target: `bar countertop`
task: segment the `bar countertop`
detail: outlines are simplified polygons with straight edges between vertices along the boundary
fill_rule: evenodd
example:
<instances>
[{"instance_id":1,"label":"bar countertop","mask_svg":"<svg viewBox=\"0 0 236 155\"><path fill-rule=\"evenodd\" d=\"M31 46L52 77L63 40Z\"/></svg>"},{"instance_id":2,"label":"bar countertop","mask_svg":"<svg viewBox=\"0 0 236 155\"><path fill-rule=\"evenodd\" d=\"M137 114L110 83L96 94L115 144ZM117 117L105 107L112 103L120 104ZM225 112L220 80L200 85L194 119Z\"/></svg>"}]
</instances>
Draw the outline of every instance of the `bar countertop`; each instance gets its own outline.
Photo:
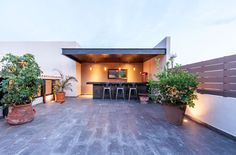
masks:
<instances>
[{"instance_id":1,"label":"bar countertop","mask_svg":"<svg viewBox=\"0 0 236 155\"><path fill-rule=\"evenodd\" d=\"M134 84L141 85L145 85L148 83L146 82L88 82L85 84L91 84L95 85L93 84L98 85L103 85L108 83L109 84L120 84L121 83L126 85L127 84Z\"/></svg>"}]
</instances>

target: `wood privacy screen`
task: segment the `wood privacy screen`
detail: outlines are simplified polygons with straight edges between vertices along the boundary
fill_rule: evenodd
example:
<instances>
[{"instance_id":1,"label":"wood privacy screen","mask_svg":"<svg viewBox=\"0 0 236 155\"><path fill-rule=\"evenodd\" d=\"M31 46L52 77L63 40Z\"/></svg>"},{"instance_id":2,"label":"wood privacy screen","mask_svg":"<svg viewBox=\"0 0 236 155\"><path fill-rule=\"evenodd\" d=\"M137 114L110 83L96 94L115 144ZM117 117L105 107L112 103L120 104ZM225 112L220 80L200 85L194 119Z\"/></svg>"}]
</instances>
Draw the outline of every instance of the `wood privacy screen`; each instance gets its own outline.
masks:
<instances>
[{"instance_id":1,"label":"wood privacy screen","mask_svg":"<svg viewBox=\"0 0 236 155\"><path fill-rule=\"evenodd\" d=\"M183 66L181 67L184 69L192 73L194 73L198 75L200 84L198 88L198 92L200 93L207 94L218 95L228 97L236 97L236 55L230 55L232 56L227 56L210 60L195 63Z\"/></svg>"}]
</instances>

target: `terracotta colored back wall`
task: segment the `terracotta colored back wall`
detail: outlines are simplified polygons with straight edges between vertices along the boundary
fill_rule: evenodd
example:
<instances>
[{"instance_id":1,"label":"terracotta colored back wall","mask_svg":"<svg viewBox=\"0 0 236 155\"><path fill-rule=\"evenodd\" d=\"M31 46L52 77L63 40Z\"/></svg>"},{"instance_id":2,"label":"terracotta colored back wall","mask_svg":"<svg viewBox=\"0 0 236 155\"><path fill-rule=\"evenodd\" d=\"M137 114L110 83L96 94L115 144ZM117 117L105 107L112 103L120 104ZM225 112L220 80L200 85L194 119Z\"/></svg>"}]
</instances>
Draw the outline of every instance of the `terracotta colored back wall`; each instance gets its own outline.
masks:
<instances>
[{"instance_id":1,"label":"terracotta colored back wall","mask_svg":"<svg viewBox=\"0 0 236 155\"><path fill-rule=\"evenodd\" d=\"M155 75L161 70L164 68L166 61L166 56L164 55L161 55L157 56L144 62L143 65L143 71L148 73L148 79L156 79ZM160 68L157 67L157 63L156 60L159 59L160 67Z\"/></svg>"},{"instance_id":2,"label":"terracotta colored back wall","mask_svg":"<svg viewBox=\"0 0 236 155\"><path fill-rule=\"evenodd\" d=\"M141 79L140 72L144 71L143 70L143 63L95 63L97 64L91 63L81 63L81 94L92 94L92 85L87 85L86 82L117 82L121 81L128 82L141 82ZM108 78L108 69L119 69L117 68L121 67L121 69L127 69L127 80L109 79ZM107 71L104 70L104 67L108 68L107 69ZM92 67L92 71L90 71L90 67ZM135 66L135 72L133 69Z\"/></svg>"}]
</instances>

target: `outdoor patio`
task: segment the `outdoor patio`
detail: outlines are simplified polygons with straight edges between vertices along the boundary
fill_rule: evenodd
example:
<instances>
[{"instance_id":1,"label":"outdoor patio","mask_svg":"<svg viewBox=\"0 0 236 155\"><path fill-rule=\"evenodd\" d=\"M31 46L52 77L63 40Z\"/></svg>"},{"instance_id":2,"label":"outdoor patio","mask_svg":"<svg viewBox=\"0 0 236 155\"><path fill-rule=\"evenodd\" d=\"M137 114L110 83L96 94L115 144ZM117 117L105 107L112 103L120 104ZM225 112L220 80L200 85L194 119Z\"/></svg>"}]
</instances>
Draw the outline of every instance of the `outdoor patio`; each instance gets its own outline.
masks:
<instances>
[{"instance_id":1,"label":"outdoor patio","mask_svg":"<svg viewBox=\"0 0 236 155\"><path fill-rule=\"evenodd\" d=\"M0 154L24 154L22 155L32 154L89 154L93 155L98 154L126 154L128 155L137 154L204 154L208 155L213 154L236 154L236 142L231 140L189 120L181 126L175 126L168 123L164 120L162 106L156 104L140 105L135 101L129 102L121 100L117 101L113 100L93 100L87 97L80 98L68 98L64 104L50 103L44 104L40 104L36 106L37 113L34 121L27 124L15 126L10 126L1 119L0 122Z\"/></svg>"}]
</instances>

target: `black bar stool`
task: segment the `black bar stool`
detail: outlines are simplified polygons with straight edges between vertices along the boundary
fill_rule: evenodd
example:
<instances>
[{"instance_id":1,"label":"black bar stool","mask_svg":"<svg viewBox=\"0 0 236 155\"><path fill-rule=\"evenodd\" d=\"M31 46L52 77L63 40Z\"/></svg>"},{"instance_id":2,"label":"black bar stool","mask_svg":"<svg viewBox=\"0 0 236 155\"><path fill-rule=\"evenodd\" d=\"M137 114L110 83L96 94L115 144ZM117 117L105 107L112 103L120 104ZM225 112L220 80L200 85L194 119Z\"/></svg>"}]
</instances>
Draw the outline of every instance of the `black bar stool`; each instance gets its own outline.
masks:
<instances>
[{"instance_id":1,"label":"black bar stool","mask_svg":"<svg viewBox=\"0 0 236 155\"><path fill-rule=\"evenodd\" d=\"M131 87L129 89L129 93L128 100L130 100L132 94L132 90L133 91L136 98L137 99L138 98L137 85L134 83L132 83Z\"/></svg>"},{"instance_id":2,"label":"black bar stool","mask_svg":"<svg viewBox=\"0 0 236 155\"><path fill-rule=\"evenodd\" d=\"M125 99L125 94L124 87L122 83L119 83L116 89L116 100L117 100L119 93L119 91L121 91L124 101Z\"/></svg>"},{"instance_id":3,"label":"black bar stool","mask_svg":"<svg viewBox=\"0 0 236 155\"><path fill-rule=\"evenodd\" d=\"M105 93L108 92L111 100L112 98L111 92L111 88L109 84L110 83L106 83L103 87L103 99L105 99Z\"/></svg>"}]
</instances>

